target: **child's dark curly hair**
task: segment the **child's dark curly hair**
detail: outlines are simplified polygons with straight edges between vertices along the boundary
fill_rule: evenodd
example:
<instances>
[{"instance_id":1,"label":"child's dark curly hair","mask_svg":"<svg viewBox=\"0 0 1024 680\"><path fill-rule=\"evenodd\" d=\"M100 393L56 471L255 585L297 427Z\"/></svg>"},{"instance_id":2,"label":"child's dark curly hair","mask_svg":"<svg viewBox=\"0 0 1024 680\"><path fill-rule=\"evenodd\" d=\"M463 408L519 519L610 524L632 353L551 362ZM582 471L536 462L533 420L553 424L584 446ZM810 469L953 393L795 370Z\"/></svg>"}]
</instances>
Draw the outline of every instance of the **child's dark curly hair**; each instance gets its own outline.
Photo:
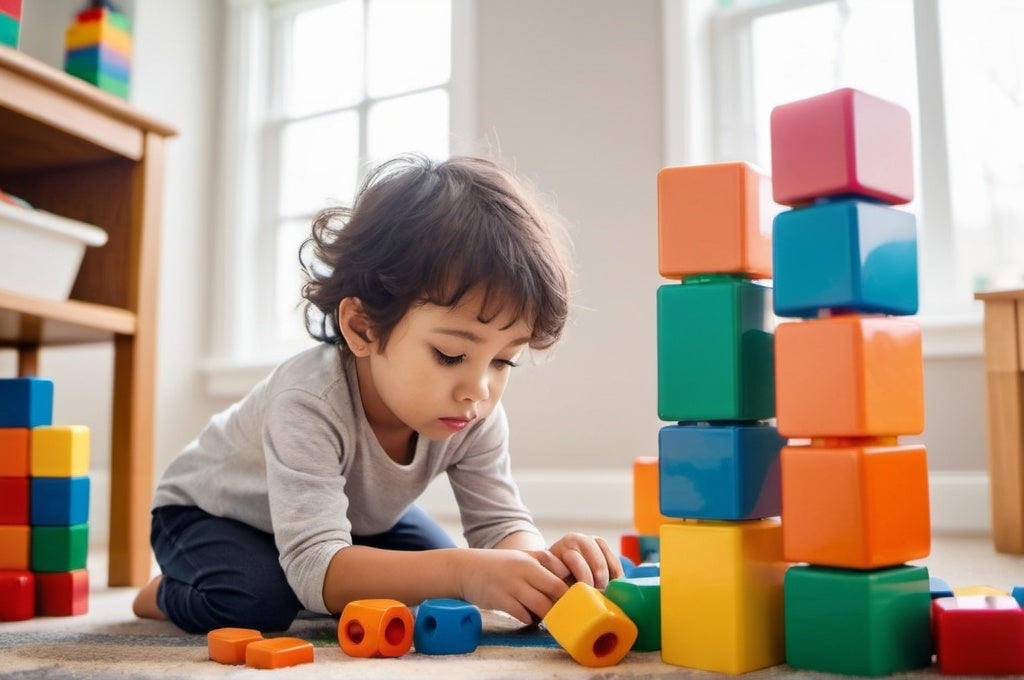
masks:
<instances>
[{"instance_id":1,"label":"child's dark curly hair","mask_svg":"<svg viewBox=\"0 0 1024 680\"><path fill-rule=\"evenodd\" d=\"M383 349L391 332L412 305L427 303L450 307L456 305L468 291L479 287L485 292L481 320L487 323L503 313L531 322L531 348L547 349L559 339L568 316L569 272L559 232L509 173L484 158L460 157L437 163L419 155L402 155L381 165L366 179L351 209L338 207L324 209L314 220L311 236L303 244L299 255L308 279L303 288L307 332L319 341L345 345L338 327L338 305L344 297L359 297Z\"/></svg>"}]
</instances>

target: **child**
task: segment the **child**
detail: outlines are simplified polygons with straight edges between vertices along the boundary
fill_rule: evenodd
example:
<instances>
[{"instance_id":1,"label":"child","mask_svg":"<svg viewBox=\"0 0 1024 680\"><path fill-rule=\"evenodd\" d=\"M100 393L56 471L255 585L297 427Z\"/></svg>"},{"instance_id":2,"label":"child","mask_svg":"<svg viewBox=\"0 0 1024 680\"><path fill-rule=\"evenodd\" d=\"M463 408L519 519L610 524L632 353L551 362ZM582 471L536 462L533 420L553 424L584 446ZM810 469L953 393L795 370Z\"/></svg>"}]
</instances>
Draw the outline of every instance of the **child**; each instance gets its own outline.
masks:
<instances>
[{"instance_id":1,"label":"child","mask_svg":"<svg viewBox=\"0 0 1024 680\"><path fill-rule=\"evenodd\" d=\"M510 476L507 421L500 400L512 370L525 348L546 349L559 339L568 311L568 273L553 231L511 176L484 159L458 158L439 163L407 155L384 164L368 177L351 210L331 208L318 215L309 240L316 262L304 257L307 330L320 344L286 361L242 400L216 416L170 465L155 492L151 539L162 573L138 593L133 610L140 616L168 619L190 633L231 626L270 631L286 630L301 609L337 615L352 599L393 598L412 606L427 598L460 598L484 608L503 610L527 624L543 617L574 579L600 587L622 574L620 563L604 540L572 532L546 548ZM468 548L459 548L414 502L432 479L446 472L459 507Z\"/></svg>"}]
</instances>

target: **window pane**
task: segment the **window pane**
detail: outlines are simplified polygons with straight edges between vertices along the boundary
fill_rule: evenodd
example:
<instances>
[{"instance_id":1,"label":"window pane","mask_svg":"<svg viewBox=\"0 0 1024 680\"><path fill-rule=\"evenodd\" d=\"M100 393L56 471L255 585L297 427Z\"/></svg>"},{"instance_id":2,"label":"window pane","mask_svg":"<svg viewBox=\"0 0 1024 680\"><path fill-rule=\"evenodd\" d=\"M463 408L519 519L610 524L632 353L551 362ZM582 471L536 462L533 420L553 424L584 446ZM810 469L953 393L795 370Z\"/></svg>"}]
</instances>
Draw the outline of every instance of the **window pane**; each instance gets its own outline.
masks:
<instances>
[{"instance_id":1,"label":"window pane","mask_svg":"<svg viewBox=\"0 0 1024 680\"><path fill-rule=\"evenodd\" d=\"M287 116L299 116L356 104L363 97L363 17L361 0L345 0L298 13L293 20L290 41L290 59L286 59L284 88L286 93L283 108Z\"/></svg>"},{"instance_id":2,"label":"window pane","mask_svg":"<svg viewBox=\"0 0 1024 680\"><path fill-rule=\"evenodd\" d=\"M1024 176L1024 49L1021 38L1024 27L1024 4L1016 0L978 0L968 3L946 0L940 4L940 17L951 200L959 289L1024 287L1024 203L1021 199Z\"/></svg>"},{"instance_id":3,"label":"window pane","mask_svg":"<svg viewBox=\"0 0 1024 680\"><path fill-rule=\"evenodd\" d=\"M367 85L370 96L381 97L444 83L450 78L450 0L370 0L368 9L367 62Z\"/></svg>"},{"instance_id":4,"label":"window pane","mask_svg":"<svg viewBox=\"0 0 1024 680\"><path fill-rule=\"evenodd\" d=\"M427 92L388 100L378 103L370 109L367 120L367 148L371 163L376 164L398 153L413 151L421 152L432 158L443 159L449 155L449 103L447 91L433 90Z\"/></svg>"},{"instance_id":5,"label":"window pane","mask_svg":"<svg viewBox=\"0 0 1024 680\"><path fill-rule=\"evenodd\" d=\"M276 259L274 295L275 299L275 327L278 340L289 341L297 341L306 336L302 310L300 303L302 299L301 290L304 280L298 258L299 247L310 232L310 221L288 221L278 225L275 254Z\"/></svg>"},{"instance_id":6,"label":"window pane","mask_svg":"<svg viewBox=\"0 0 1024 680\"><path fill-rule=\"evenodd\" d=\"M279 215L288 216L309 215L324 207L327 203L350 202L354 195L357 180L359 145L359 126L357 113L349 111L286 124L281 133L281 149Z\"/></svg>"}]
</instances>

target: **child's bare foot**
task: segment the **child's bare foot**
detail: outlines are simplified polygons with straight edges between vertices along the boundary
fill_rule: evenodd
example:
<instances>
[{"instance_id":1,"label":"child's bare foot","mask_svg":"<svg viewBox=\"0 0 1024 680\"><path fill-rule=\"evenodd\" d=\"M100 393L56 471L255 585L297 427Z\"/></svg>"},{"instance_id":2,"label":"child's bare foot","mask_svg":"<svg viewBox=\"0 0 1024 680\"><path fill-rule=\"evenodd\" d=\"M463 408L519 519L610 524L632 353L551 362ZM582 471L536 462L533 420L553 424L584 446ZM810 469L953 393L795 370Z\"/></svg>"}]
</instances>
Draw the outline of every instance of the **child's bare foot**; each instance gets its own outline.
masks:
<instances>
[{"instance_id":1,"label":"child's bare foot","mask_svg":"<svg viewBox=\"0 0 1024 680\"><path fill-rule=\"evenodd\" d=\"M157 590L162 578L161 576L156 576L145 586L138 593L133 603L133 611L137 617L166 620L166 616L159 608L157 604Z\"/></svg>"}]
</instances>

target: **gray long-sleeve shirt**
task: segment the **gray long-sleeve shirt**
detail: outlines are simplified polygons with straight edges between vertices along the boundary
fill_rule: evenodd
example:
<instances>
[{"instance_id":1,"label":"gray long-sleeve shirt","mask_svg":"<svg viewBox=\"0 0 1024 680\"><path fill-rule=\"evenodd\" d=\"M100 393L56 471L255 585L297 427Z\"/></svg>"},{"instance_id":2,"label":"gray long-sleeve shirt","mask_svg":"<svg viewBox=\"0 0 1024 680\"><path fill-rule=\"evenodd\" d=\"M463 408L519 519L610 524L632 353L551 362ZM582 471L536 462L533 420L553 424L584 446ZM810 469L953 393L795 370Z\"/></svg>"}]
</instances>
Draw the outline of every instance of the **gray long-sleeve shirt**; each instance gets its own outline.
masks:
<instances>
[{"instance_id":1,"label":"gray long-sleeve shirt","mask_svg":"<svg viewBox=\"0 0 1024 680\"><path fill-rule=\"evenodd\" d=\"M412 461L407 465L396 464L381 448L363 412L353 359L327 343L301 353L281 365L241 400L216 416L172 462L156 488L153 507L172 505L196 506L213 515L234 519L274 535L284 573L305 608L327 614L322 594L327 565L337 551L351 545L352 535L371 535L389 530L436 476L446 472L458 505L468 546L489 548L514 531L538 533L510 475L507 420L500 403L493 413L442 442L419 437Z\"/></svg>"}]
</instances>

